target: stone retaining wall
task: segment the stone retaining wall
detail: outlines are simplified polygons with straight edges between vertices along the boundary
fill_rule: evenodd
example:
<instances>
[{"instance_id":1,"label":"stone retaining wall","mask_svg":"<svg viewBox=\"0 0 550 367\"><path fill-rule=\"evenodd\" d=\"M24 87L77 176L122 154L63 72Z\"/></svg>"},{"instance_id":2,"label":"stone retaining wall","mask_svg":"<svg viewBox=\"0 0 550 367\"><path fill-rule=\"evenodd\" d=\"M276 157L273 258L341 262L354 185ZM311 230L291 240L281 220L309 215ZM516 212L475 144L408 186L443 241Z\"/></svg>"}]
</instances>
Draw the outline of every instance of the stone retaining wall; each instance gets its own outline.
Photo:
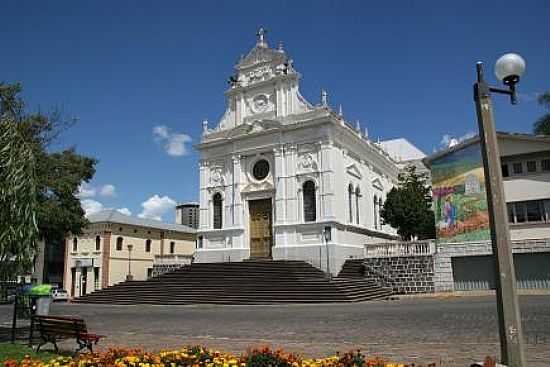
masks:
<instances>
[{"instance_id":1,"label":"stone retaining wall","mask_svg":"<svg viewBox=\"0 0 550 367\"><path fill-rule=\"evenodd\" d=\"M398 257L392 257L370 258L365 259L366 273L366 277L370 280L374 281L383 286L393 288L395 292L402 294L427 293L434 293L434 261L433 256L402 256Z\"/></svg>"},{"instance_id":2,"label":"stone retaining wall","mask_svg":"<svg viewBox=\"0 0 550 367\"><path fill-rule=\"evenodd\" d=\"M155 277L163 274L169 272L176 270L186 265L182 264L154 264L153 267L152 273L152 277Z\"/></svg>"}]
</instances>

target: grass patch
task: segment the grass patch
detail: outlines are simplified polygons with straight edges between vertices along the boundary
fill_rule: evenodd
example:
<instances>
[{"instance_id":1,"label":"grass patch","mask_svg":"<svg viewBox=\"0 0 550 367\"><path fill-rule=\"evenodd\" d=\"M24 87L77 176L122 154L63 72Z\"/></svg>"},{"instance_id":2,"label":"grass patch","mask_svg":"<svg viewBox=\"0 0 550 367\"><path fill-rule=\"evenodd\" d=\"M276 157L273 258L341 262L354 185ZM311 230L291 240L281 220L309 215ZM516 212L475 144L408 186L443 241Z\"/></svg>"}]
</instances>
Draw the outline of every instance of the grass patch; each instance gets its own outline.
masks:
<instances>
[{"instance_id":1,"label":"grass patch","mask_svg":"<svg viewBox=\"0 0 550 367\"><path fill-rule=\"evenodd\" d=\"M38 359L43 361L47 361L53 358L58 357L58 355L52 352L48 351L43 351L37 352L28 346L23 344L0 343L0 364L7 359L12 359L20 361L27 355L34 359Z\"/></svg>"}]
</instances>

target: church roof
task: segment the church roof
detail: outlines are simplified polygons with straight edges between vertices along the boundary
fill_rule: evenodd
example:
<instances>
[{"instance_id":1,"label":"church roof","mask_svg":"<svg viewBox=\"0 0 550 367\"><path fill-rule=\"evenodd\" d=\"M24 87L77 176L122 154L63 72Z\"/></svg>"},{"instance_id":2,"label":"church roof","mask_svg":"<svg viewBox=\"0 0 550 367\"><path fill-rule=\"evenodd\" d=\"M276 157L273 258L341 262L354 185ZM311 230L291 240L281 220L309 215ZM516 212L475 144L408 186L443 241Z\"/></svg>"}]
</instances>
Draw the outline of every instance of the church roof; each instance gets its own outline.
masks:
<instances>
[{"instance_id":1,"label":"church roof","mask_svg":"<svg viewBox=\"0 0 550 367\"><path fill-rule=\"evenodd\" d=\"M396 161L399 162L422 159L427 155L424 153L405 138L398 138L379 142L380 144L385 151Z\"/></svg>"},{"instance_id":2,"label":"church roof","mask_svg":"<svg viewBox=\"0 0 550 367\"><path fill-rule=\"evenodd\" d=\"M166 223L156 220L144 218L140 218L126 215L121 213L115 209L111 209L98 212L98 213L91 214L86 218L92 223L98 223L102 222L111 223L131 225L143 227L147 227L178 232L191 233L196 233L196 230L187 226L178 224Z\"/></svg>"}]
</instances>

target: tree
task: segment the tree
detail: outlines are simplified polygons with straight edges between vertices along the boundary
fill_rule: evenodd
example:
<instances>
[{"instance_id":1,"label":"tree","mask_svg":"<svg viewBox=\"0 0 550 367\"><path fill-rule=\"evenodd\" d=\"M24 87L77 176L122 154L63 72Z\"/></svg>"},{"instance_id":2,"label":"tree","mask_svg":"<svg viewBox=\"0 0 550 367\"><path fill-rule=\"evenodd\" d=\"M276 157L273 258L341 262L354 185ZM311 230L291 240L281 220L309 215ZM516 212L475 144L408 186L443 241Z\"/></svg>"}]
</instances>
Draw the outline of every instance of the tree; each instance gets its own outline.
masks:
<instances>
[{"instance_id":1,"label":"tree","mask_svg":"<svg viewBox=\"0 0 550 367\"><path fill-rule=\"evenodd\" d=\"M550 113L546 113L537 120L534 124L534 129L533 127L534 134L541 135L550 135ZM548 110L550 110L550 92L546 92L538 96L538 103L542 106Z\"/></svg>"},{"instance_id":2,"label":"tree","mask_svg":"<svg viewBox=\"0 0 550 367\"><path fill-rule=\"evenodd\" d=\"M31 267L36 248L36 241L38 233L36 222L37 203L36 196L36 190L37 184L35 160L31 147L25 142L20 133L16 122L7 110L1 109L0 116L0 261L0 281L9 279L15 274L25 273Z\"/></svg>"},{"instance_id":3,"label":"tree","mask_svg":"<svg viewBox=\"0 0 550 367\"><path fill-rule=\"evenodd\" d=\"M5 118L3 120L10 121L17 131L20 144L30 150L30 155L34 158L27 161L33 162L35 188L33 200L27 202L35 204L35 221L38 228L38 237L47 242L64 237L67 233L80 234L82 230L88 223L85 217L84 212L76 195L82 182L87 182L94 176L96 160L92 158L77 154L73 147L57 152L51 150L51 144L71 123L63 120L57 112L52 113L48 116L42 113L25 113L24 103L18 96L22 90L19 84L12 85L0 83L0 101ZM28 259L30 255L34 253L34 245L26 242L15 249L19 252L11 256L20 254ZM1 233L14 225L12 219L2 223ZM13 198L20 204L29 198L18 196ZM7 190L8 181L1 181L2 190ZM17 158L18 163L26 160L23 158Z\"/></svg>"},{"instance_id":4,"label":"tree","mask_svg":"<svg viewBox=\"0 0 550 367\"><path fill-rule=\"evenodd\" d=\"M435 238L435 223L434 214L432 210L431 188L427 183L427 177L423 174L416 174L416 166L409 166L405 171L398 176L398 186L391 189L387 197L380 214L382 219L396 229L403 240L410 240L416 237L419 239L428 239Z\"/></svg>"}]
</instances>

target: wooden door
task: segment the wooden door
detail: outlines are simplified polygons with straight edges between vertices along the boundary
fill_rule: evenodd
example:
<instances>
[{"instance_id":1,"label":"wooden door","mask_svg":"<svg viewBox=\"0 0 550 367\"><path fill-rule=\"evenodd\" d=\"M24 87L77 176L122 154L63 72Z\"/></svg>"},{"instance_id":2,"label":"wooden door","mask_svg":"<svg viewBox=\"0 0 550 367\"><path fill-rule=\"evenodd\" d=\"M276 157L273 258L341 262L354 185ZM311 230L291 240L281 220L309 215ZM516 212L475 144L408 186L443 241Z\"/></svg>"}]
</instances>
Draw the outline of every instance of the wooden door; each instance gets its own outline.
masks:
<instances>
[{"instance_id":1,"label":"wooden door","mask_svg":"<svg viewBox=\"0 0 550 367\"><path fill-rule=\"evenodd\" d=\"M272 236L272 208L271 199L263 199L259 200L249 201L250 225L250 258L271 258Z\"/></svg>"}]
</instances>

